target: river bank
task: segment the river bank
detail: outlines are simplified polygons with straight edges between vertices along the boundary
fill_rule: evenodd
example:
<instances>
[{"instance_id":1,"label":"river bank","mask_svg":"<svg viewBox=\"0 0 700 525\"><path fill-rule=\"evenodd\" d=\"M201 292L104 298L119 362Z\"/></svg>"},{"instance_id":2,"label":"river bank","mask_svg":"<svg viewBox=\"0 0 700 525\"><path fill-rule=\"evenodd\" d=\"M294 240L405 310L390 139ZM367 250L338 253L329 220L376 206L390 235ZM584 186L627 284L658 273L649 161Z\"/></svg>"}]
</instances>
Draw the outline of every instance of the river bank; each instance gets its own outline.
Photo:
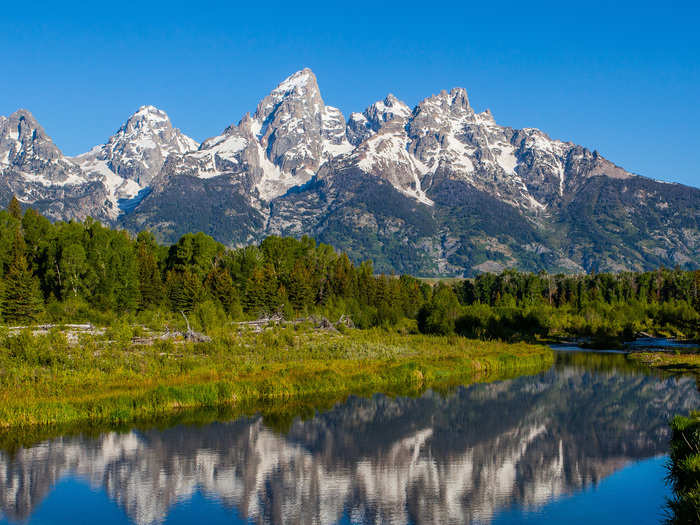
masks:
<instances>
[{"instance_id":1,"label":"river bank","mask_svg":"<svg viewBox=\"0 0 700 525\"><path fill-rule=\"evenodd\" d=\"M575 513L580 523L628 523L656 525L672 492L664 483L670 434L668 414L687 413L700 403L694 380L687 377L669 378L629 363L621 353L558 352L557 362L543 373L525 374L511 379L425 391L407 390L406 395L319 396L268 400L258 405L179 410L173 416L116 426L42 427L28 441L2 446L7 432L0 432L0 507L13 523L108 521L115 524L188 522L231 523L232 515L246 522L307 523L315 521L344 522L351 512L356 523L459 523L482 522L487 515L493 524L528 522L534 524L564 523ZM65 519L46 520L48 508L55 517L63 504ZM561 472L578 472L576 476L561 476ZM450 497L423 498L425 494Z\"/></svg>"},{"instance_id":2,"label":"river bank","mask_svg":"<svg viewBox=\"0 0 700 525\"><path fill-rule=\"evenodd\" d=\"M700 354L696 353L673 353L656 351L658 352L635 352L628 354L628 358L639 363L661 370L673 373L685 373L700 374Z\"/></svg>"},{"instance_id":3,"label":"river bank","mask_svg":"<svg viewBox=\"0 0 700 525\"><path fill-rule=\"evenodd\" d=\"M668 502L671 513L668 523L700 523L700 412L693 412L688 416L676 416L671 423L672 434L669 473L669 480L674 490L674 498Z\"/></svg>"},{"instance_id":4,"label":"river bank","mask_svg":"<svg viewBox=\"0 0 700 525\"><path fill-rule=\"evenodd\" d=\"M545 346L476 341L462 338L399 334L377 329L330 331L296 325L260 331L234 329L215 336L211 342L198 343L165 339L146 345L133 344L133 331L122 334L110 329L99 335L80 335L79 344L71 343L59 329L35 335L28 329L16 335L5 334L0 340L0 429L13 429L75 424L119 424L161 417L187 409L238 405L269 401L290 401L307 396L419 392L430 387L493 380L515 374L539 372L554 363L554 353Z\"/></svg>"}]
</instances>

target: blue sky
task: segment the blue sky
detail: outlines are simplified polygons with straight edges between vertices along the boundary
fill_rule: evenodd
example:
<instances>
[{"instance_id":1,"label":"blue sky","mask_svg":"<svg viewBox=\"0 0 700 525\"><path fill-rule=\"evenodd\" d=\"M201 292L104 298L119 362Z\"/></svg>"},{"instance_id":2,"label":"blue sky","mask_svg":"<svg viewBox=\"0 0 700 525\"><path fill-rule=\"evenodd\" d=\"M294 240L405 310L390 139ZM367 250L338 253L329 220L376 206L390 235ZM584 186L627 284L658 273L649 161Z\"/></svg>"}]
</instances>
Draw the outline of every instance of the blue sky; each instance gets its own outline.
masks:
<instances>
[{"instance_id":1,"label":"blue sky","mask_svg":"<svg viewBox=\"0 0 700 525\"><path fill-rule=\"evenodd\" d=\"M514 127L538 127L553 137L586 145L627 169L653 178L700 186L700 40L697 36L700 8L696 2L615 2L614 7L605 3L527 2L306 2L143 2L97 2L92 5L75 2L4 2L0 16L0 45L4 58L0 78L0 114L6 115L21 107L30 109L65 154L77 154L105 141L138 106L151 103L167 111L175 125L199 141L237 121L283 78L304 66L315 71L325 101L346 113L361 110L390 91L411 105L432 94L456 86L466 87L475 110L491 109L498 123Z\"/></svg>"}]
</instances>

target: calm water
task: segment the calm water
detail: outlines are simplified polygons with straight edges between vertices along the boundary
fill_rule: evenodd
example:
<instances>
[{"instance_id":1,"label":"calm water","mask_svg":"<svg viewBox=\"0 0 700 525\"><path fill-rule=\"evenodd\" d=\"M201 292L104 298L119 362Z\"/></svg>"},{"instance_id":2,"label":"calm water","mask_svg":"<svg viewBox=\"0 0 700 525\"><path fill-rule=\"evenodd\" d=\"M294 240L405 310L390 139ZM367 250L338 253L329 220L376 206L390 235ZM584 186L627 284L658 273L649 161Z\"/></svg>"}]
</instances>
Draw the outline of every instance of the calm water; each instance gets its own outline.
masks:
<instances>
[{"instance_id":1,"label":"calm water","mask_svg":"<svg viewBox=\"0 0 700 525\"><path fill-rule=\"evenodd\" d=\"M659 523L668 489L664 484L669 416L700 406L695 381L689 378L665 379L632 368L621 355L561 352L558 364L541 375L457 389L445 395L429 391L418 398L354 398L308 420L295 419L290 425L271 424L260 416L207 425L105 434L97 438L79 437L59 438L10 454L0 452L0 523L98 523L102 524L201 523L494 523Z\"/></svg>"}]
</instances>

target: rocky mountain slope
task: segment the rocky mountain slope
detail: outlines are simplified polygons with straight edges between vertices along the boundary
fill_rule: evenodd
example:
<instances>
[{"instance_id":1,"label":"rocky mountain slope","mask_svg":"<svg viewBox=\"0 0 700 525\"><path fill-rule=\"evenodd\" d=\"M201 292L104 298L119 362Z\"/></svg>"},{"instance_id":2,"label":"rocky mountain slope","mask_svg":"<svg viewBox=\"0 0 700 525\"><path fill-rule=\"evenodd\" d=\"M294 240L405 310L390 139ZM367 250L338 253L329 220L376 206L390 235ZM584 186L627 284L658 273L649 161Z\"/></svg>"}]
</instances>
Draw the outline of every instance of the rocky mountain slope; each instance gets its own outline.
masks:
<instances>
[{"instance_id":1,"label":"rocky mountain slope","mask_svg":"<svg viewBox=\"0 0 700 525\"><path fill-rule=\"evenodd\" d=\"M147 192L147 188L160 171L166 159L172 154L180 154L198 149L199 144L173 127L166 113L152 106L142 106L135 114L131 116L109 140L103 145L96 146L88 152L72 159L86 172L97 177L102 175L108 187L113 210L128 211L141 201L136 197Z\"/></svg>"},{"instance_id":2,"label":"rocky mountain slope","mask_svg":"<svg viewBox=\"0 0 700 525\"><path fill-rule=\"evenodd\" d=\"M55 219L92 217L136 231L148 227L163 241L173 241L186 232L202 230L230 246L256 242L268 234L311 235L351 254L356 259L373 258L376 269L425 275L466 274L507 268L572 272L654 268L659 265L690 267L700 266L700 189L650 180L628 172L585 147L552 139L534 127L518 130L498 125L489 111L475 113L464 89L456 88L427 98L412 109L392 95L347 118L336 108L324 104L315 75L307 68L287 78L260 101L255 111L200 145L174 128L165 113L151 106L141 107L107 143L73 159L64 158L29 113L22 110L0 121L0 198L7 201L12 193Z\"/></svg>"}]
</instances>

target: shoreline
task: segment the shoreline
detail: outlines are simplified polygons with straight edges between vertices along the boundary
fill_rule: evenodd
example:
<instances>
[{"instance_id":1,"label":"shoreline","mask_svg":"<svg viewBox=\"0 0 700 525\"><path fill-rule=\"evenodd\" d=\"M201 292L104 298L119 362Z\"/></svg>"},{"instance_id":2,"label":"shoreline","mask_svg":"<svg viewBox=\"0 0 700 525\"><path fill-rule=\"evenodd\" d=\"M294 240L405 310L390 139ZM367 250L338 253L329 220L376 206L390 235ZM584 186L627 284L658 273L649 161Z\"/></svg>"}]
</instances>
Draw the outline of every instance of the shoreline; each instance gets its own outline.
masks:
<instances>
[{"instance_id":1,"label":"shoreline","mask_svg":"<svg viewBox=\"0 0 700 525\"><path fill-rule=\"evenodd\" d=\"M518 343L512 344L423 335L402 335L375 330L348 330L343 333L320 333L301 330L279 329L271 332L216 338L210 343L186 343L175 346L167 341L146 347L113 344L106 348L96 340L84 341L83 346L49 350L54 355L62 351L72 358L56 363L24 356L16 350L10 350L11 357L3 360L29 361L14 369L14 385L5 381L0 389L0 427L5 434L30 434L39 429L74 425L91 426L119 426L134 422L162 419L186 411L202 409L239 408L267 403L294 404L297 400L314 397L339 399L351 395L419 393L429 388L449 387L545 370L555 362L554 352L547 346ZM25 346L51 345L50 335L26 337ZM6 366L1 374L9 376Z\"/></svg>"},{"instance_id":2,"label":"shoreline","mask_svg":"<svg viewBox=\"0 0 700 525\"><path fill-rule=\"evenodd\" d=\"M691 373L696 375L700 375L700 353L673 353L669 351L660 351L648 352L632 352L627 354L629 359L652 368L672 373Z\"/></svg>"}]
</instances>

